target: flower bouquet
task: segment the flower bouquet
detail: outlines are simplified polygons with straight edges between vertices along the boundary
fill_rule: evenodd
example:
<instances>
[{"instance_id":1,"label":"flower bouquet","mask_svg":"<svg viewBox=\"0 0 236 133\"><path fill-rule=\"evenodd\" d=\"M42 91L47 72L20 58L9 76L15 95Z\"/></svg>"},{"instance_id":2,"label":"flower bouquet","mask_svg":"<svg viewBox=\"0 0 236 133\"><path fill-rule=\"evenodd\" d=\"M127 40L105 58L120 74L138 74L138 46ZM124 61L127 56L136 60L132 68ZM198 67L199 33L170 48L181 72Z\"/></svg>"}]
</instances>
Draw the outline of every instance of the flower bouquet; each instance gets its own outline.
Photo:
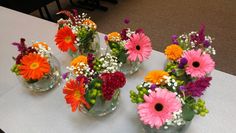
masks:
<instances>
[{"instance_id":1,"label":"flower bouquet","mask_svg":"<svg viewBox=\"0 0 236 133\"><path fill-rule=\"evenodd\" d=\"M150 38L143 33L145 32L141 29L137 29L137 30L132 32L130 28L126 28L121 31L121 33L115 32L113 32L109 34L105 37L105 39L111 51L111 54L117 57L119 62L122 63L121 69L120 70L126 74L131 74L135 72L139 69L141 63L151 55L152 48ZM125 23L129 24L129 19L128 21L126 18Z\"/></svg>"},{"instance_id":2,"label":"flower bouquet","mask_svg":"<svg viewBox=\"0 0 236 133\"><path fill-rule=\"evenodd\" d=\"M66 102L72 106L72 112L75 112L77 108L84 113L94 116L103 116L115 110L117 106L120 90L126 83L126 79L124 74L118 71L119 65L117 58L113 56L108 53L108 54L100 56L99 58L94 56L93 54L88 54L87 56L81 55L77 57L72 60L70 66L66 68L69 70L67 73L63 74L63 78L66 79L67 83L64 87L63 92L66 96L65 97Z\"/></svg>"},{"instance_id":3,"label":"flower bouquet","mask_svg":"<svg viewBox=\"0 0 236 133\"><path fill-rule=\"evenodd\" d=\"M73 58L78 56L79 54L86 55L89 53L99 54L99 48L100 50L98 32L96 31L97 27L97 26L84 12L82 15L78 15L77 11L75 9L73 15L71 12L67 11L61 11L57 14L64 14L69 18L67 19L62 19L58 20L59 28L56 35L55 36L55 40L56 44L60 50L64 52L68 52L69 55L73 57Z\"/></svg>"},{"instance_id":4,"label":"flower bouquet","mask_svg":"<svg viewBox=\"0 0 236 133\"><path fill-rule=\"evenodd\" d=\"M169 61L166 65L165 71L159 70L155 70L148 73L145 77L145 81L136 87L138 91L138 93L131 91L130 92L131 101L138 104L138 113L143 124L146 132L157 133L180 133L184 132L187 126L188 126L195 115L205 116L209 112L205 105L205 101L201 97L206 89L206 88L210 86L210 82L212 79L210 76L210 72L214 69L215 63L211 58L210 54L215 54L215 50L209 45L213 42L212 41L211 37L204 35L204 28L203 26L199 32L193 32L179 36L180 37L174 36L173 39L173 44L169 46L165 49L165 53Z\"/></svg>"},{"instance_id":5,"label":"flower bouquet","mask_svg":"<svg viewBox=\"0 0 236 133\"><path fill-rule=\"evenodd\" d=\"M25 43L25 39L22 38L19 43L14 42L13 45L17 46L18 50L21 53L16 57L12 57L15 61L15 63L11 69L11 71L15 73L24 84L25 86L31 90L36 92L40 92L48 90L53 88L58 84L60 83L60 67L59 63L56 58L52 55L51 50L51 49L46 43L42 42L36 42L31 46L27 47Z\"/></svg>"}]
</instances>

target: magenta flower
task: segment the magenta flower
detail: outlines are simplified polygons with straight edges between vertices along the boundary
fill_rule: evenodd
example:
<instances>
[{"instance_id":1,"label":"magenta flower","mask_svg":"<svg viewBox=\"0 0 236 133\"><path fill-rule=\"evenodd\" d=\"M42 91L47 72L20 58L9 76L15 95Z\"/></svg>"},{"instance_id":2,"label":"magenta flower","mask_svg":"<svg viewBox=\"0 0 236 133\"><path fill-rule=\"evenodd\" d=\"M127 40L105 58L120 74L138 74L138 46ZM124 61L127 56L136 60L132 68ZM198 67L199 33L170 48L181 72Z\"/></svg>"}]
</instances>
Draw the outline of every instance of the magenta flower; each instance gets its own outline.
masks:
<instances>
[{"instance_id":1,"label":"magenta flower","mask_svg":"<svg viewBox=\"0 0 236 133\"><path fill-rule=\"evenodd\" d=\"M197 80L194 82L192 82L188 83L185 90L186 94L194 97L199 97L203 95L203 91L205 91L207 87L211 86L210 85L210 81L213 79L210 77L203 77L205 78L201 78Z\"/></svg>"},{"instance_id":2,"label":"magenta flower","mask_svg":"<svg viewBox=\"0 0 236 133\"><path fill-rule=\"evenodd\" d=\"M169 121L172 117L172 113L180 110L181 108L181 103L179 99L177 99L176 95L172 92L171 92L166 89L164 89L158 88L156 92L154 91L153 91L148 95L150 96L144 95L145 102L141 104L138 105L138 113L140 117L140 119L144 124L148 124L149 125L153 128L155 126L158 130L168 119Z\"/></svg>"},{"instance_id":3,"label":"magenta flower","mask_svg":"<svg viewBox=\"0 0 236 133\"><path fill-rule=\"evenodd\" d=\"M129 51L127 52L128 54L128 60L132 61L136 61L137 59L141 62L143 62L143 60L148 58L151 54L152 49L151 42L148 36L147 36L143 33L136 33L138 34L133 34L130 38L125 46L125 48Z\"/></svg>"}]
</instances>

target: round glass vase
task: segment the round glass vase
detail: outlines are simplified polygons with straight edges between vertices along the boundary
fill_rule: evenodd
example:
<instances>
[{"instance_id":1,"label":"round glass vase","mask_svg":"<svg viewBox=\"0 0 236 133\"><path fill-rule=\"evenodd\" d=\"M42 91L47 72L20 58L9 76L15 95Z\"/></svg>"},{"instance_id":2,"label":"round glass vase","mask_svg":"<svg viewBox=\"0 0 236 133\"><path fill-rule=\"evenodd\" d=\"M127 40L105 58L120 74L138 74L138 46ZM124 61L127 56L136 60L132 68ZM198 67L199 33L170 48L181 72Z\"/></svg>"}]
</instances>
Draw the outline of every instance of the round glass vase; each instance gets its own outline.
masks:
<instances>
[{"instance_id":1,"label":"round glass vase","mask_svg":"<svg viewBox=\"0 0 236 133\"><path fill-rule=\"evenodd\" d=\"M139 67L140 69L141 63L137 60L133 62L132 62L127 59L126 63L123 63L120 68L120 71L124 73L126 75L130 75L136 72L137 70L138 72Z\"/></svg>"},{"instance_id":2,"label":"round glass vase","mask_svg":"<svg viewBox=\"0 0 236 133\"><path fill-rule=\"evenodd\" d=\"M27 81L23 78L20 76L18 76L20 80L23 84L26 87L30 90L34 92L43 92L52 89L58 85L60 83L61 79L60 64L56 57L50 54L49 57L50 70L49 74L43 76L40 80L34 81L33 80Z\"/></svg>"},{"instance_id":3,"label":"round glass vase","mask_svg":"<svg viewBox=\"0 0 236 133\"><path fill-rule=\"evenodd\" d=\"M79 55L88 55L86 54L91 53L95 55L96 56L100 55L100 39L98 33L96 33L91 37L86 39L88 40L87 43L80 44L80 46L76 46L77 51L74 52L69 49L68 52L69 55L73 58L77 57Z\"/></svg>"},{"instance_id":4,"label":"round glass vase","mask_svg":"<svg viewBox=\"0 0 236 133\"><path fill-rule=\"evenodd\" d=\"M185 133L186 130L189 126L191 122L192 121L186 121L184 125L177 126L176 124L176 126L172 125L169 125L168 128L163 128L166 126L163 126L158 129L154 127L155 128L152 128L148 125L144 125L143 123L143 128L145 132L146 133Z\"/></svg>"},{"instance_id":5,"label":"round glass vase","mask_svg":"<svg viewBox=\"0 0 236 133\"><path fill-rule=\"evenodd\" d=\"M97 96L96 101L96 102L89 110L83 106L82 105L81 112L82 112L87 115L92 116L96 116L94 117L100 116L98 117L103 116L104 116L111 113L117 109L117 105L119 104L118 100L119 101L120 90L118 88L113 95L112 99L110 100L103 100L105 99L101 96Z\"/></svg>"}]
</instances>

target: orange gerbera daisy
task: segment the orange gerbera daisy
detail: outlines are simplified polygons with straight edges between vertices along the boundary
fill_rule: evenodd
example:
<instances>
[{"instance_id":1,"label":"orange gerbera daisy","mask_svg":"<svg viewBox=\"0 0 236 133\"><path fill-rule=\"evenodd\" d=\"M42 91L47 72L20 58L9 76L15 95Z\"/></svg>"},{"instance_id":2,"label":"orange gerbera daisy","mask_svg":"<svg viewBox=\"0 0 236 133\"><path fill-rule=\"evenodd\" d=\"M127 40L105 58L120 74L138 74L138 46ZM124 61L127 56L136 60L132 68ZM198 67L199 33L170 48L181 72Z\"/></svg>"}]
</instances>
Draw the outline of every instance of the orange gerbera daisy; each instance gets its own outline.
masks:
<instances>
[{"instance_id":1,"label":"orange gerbera daisy","mask_svg":"<svg viewBox=\"0 0 236 133\"><path fill-rule=\"evenodd\" d=\"M165 50L165 54L166 54L168 59L172 60L176 60L180 58L182 56L183 52L182 48L179 46L175 44L172 44L168 46L167 47Z\"/></svg>"},{"instance_id":2,"label":"orange gerbera daisy","mask_svg":"<svg viewBox=\"0 0 236 133\"><path fill-rule=\"evenodd\" d=\"M64 52L69 50L70 49L74 52L76 52L77 49L76 48L74 45L74 44L76 37L73 33L71 29L67 26L64 27L59 29L55 37L55 41L59 49L63 51Z\"/></svg>"},{"instance_id":3,"label":"orange gerbera daisy","mask_svg":"<svg viewBox=\"0 0 236 133\"><path fill-rule=\"evenodd\" d=\"M75 80L71 79L70 81L66 83L65 87L63 89L63 93L66 94L65 99L67 103L67 104L71 104L72 112L75 112L77 108L81 109L81 105L85 105L89 110L90 106L86 101L84 96L85 94L84 81L83 77L79 82Z\"/></svg>"},{"instance_id":4,"label":"orange gerbera daisy","mask_svg":"<svg viewBox=\"0 0 236 133\"><path fill-rule=\"evenodd\" d=\"M50 66L46 58L41 57L39 54L35 54L31 53L30 54L23 56L21 60L21 65L19 66L20 74L21 75L26 79L28 80L30 79L37 80L41 79L44 75L50 72Z\"/></svg>"},{"instance_id":5,"label":"orange gerbera daisy","mask_svg":"<svg viewBox=\"0 0 236 133\"><path fill-rule=\"evenodd\" d=\"M111 32L111 33L107 35L108 39L108 41L111 41L116 42L121 41L121 37L120 33L116 32Z\"/></svg>"},{"instance_id":6,"label":"orange gerbera daisy","mask_svg":"<svg viewBox=\"0 0 236 133\"><path fill-rule=\"evenodd\" d=\"M96 22L95 24L92 20L89 19L87 19L83 21L83 24L87 25L94 30L98 29L97 28Z\"/></svg>"},{"instance_id":7,"label":"orange gerbera daisy","mask_svg":"<svg viewBox=\"0 0 236 133\"><path fill-rule=\"evenodd\" d=\"M150 82L156 84L160 84L164 83L164 76L168 76L169 74L167 72L160 70L152 70L154 71L150 71L145 77L145 81L148 82Z\"/></svg>"},{"instance_id":8,"label":"orange gerbera daisy","mask_svg":"<svg viewBox=\"0 0 236 133\"><path fill-rule=\"evenodd\" d=\"M77 57L72 60L70 65L76 67L78 67L80 64L81 63L87 64L87 57L82 55L81 55Z\"/></svg>"},{"instance_id":9,"label":"orange gerbera daisy","mask_svg":"<svg viewBox=\"0 0 236 133\"><path fill-rule=\"evenodd\" d=\"M39 48L39 45L44 46L42 47L46 47L44 48L48 50L48 45L46 43L42 42L36 42L38 43L34 43L32 46L32 47Z\"/></svg>"}]
</instances>

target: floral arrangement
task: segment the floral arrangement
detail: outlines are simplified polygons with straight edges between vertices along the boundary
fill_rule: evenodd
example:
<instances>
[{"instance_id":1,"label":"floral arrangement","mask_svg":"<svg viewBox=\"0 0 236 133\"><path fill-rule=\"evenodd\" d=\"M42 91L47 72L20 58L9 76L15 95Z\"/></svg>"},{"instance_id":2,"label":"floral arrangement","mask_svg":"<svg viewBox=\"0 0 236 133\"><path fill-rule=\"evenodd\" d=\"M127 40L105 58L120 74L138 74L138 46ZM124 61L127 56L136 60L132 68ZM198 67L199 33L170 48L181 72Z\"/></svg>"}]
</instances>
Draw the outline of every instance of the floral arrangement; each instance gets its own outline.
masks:
<instances>
[{"instance_id":1,"label":"floral arrangement","mask_svg":"<svg viewBox=\"0 0 236 133\"><path fill-rule=\"evenodd\" d=\"M205 30L203 25L198 32L192 32L188 34L184 34L180 36L176 36L176 35L172 37L172 44L165 49L165 53L169 61L166 65L164 70L158 70L150 71L145 77L145 81L136 87L138 92L130 91L131 102L138 104L138 113L142 122L146 125L148 125L152 128L154 127L158 129L162 128L167 129L170 127L177 127L184 126L187 122L192 120L195 115L205 116L209 112L205 105L205 101L201 97L206 89L206 88L210 86L210 81L213 79L210 76L211 71L215 68L215 63L210 55L215 53L215 49L211 46L212 42L212 38L209 36L205 36Z\"/></svg>"},{"instance_id":2,"label":"floral arrangement","mask_svg":"<svg viewBox=\"0 0 236 133\"><path fill-rule=\"evenodd\" d=\"M57 14L64 14L69 18L67 19L62 19L58 20L59 28L56 34L55 39L56 44L60 50L64 52L68 52L80 54L92 53L95 52L96 46L99 44L93 45L94 41L95 36L96 38L97 33L96 28L97 30L97 25L84 13L81 14L83 15L78 15L78 13L75 9L73 13L72 13L68 11L61 11Z\"/></svg>"},{"instance_id":3,"label":"floral arrangement","mask_svg":"<svg viewBox=\"0 0 236 133\"><path fill-rule=\"evenodd\" d=\"M138 29L134 31L133 31L129 28L124 28L126 29L122 29L122 30L120 33L116 32L109 33L106 37L105 35L105 39L108 45L111 50L111 54L117 57L119 62L126 63L127 60L133 62L137 61L142 62L146 59L151 55L152 48L150 38L143 33L145 32L141 29ZM127 24L130 22L128 21L130 20L126 19L123 21Z\"/></svg>"},{"instance_id":4,"label":"floral arrangement","mask_svg":"<svg viewBox=\"0 0 236 133\"><path fill-rule=\"evenodd\" d=\"M65 97L66 102L72 106L72 112L76 111L77 107L80 111L82 107L90 110L96 103L97 97L99 97L105 101L113 100L112 99L115 94L115 92L124 86L126 82L126 79L123 73L117 71L120 65L116 57L109 54L103 55L97 58L92 54L89 53L87 56L81 55L73 59L69 67L67 67L68 71L67 73L63 74L63 79L66 79L67 83L64 87L63 92L66 96Z\"/></svg>"},{"instance_id":5,"label":"floral arrangement","mask_svg":"<svg viewBox=\"0 0 236 133\"><path fill-rule=\"evenodd\" d=\"M31 46L27 47L25 43L25 39L21 38L20 43L14 42L13 45L17 46L18 50L20 53L15 57L12 58L15 60L15 64L13 66L11 70L13 72L17 75L20 75L23 79L29 83L33 83L45 77L49 76L51 69L49 57L51 56L51 49L46 43L42 42L36 42Z\"/></svg>"}]
</instances>

